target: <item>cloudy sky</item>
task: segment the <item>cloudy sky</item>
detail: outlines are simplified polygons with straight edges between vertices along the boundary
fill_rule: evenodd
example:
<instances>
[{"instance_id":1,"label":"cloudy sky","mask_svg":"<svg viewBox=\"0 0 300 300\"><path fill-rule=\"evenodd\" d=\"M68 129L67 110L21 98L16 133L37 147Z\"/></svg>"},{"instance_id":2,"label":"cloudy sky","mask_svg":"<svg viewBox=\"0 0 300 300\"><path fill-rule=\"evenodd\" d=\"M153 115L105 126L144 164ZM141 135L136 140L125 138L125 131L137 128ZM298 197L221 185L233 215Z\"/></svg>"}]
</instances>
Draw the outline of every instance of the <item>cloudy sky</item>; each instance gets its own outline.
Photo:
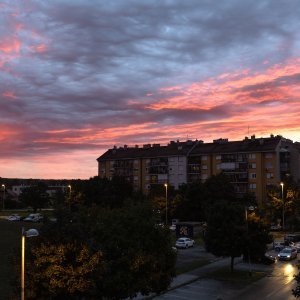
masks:
<instances>
[{"instance_id":1,"label":"cloudy sky","mask_svg":"<svg viewBox=\"0 0 300 300\"><path fill-rule=\"evenodd\" d=\"M0 177L37 178L87 178L97 175L97 158L106 150L114 146L156 143L166 144L171 140L199 139L209 142L218 138L240 139L253 134L259 137L279 134L294 141L300 141L300 6L298 0L229 0L223 1L201 0L50 0L0 0Z\"/></svg>"}]
</instances>

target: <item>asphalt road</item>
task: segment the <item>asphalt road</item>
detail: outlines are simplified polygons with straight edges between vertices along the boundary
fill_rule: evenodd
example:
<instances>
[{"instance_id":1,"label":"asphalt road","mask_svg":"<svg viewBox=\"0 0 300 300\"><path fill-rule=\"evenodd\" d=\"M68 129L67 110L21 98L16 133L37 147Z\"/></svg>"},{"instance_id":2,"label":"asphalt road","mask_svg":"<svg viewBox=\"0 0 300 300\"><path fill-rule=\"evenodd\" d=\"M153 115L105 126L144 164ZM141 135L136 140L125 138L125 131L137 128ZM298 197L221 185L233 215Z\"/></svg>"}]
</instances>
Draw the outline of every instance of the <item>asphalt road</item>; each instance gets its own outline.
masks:
<instances>
[{"instance_id":1,"label":"asphalt road","mask_svg":"<svg viewBox=\"0 0 300 300\"><path fill-rule=\"evenodd\" d=\"M182 300L186 299L193 300L247 300L261 300L265 299L269 300L295 300L295 299L291 292L296 283L293 279L293 275L298 273L298 269L296 265L297 259L290 262L279 261L275 264L270 266L260 265L251 265L252 270L264 270L268 275L262 279L246 287L242 287L232 283L205 278L203 278L188 284L177 288L155 298L156 299L163 299ZM200 257L199 249L195 248L194 249L180 250L179 253L179 264L186 257L192 256L193 257ZM249 269L249 265L245 263L238 263L235 268L238 269ZM299 258L300 260L300 254L298 254Z\"/></svg>"}]
</instances>

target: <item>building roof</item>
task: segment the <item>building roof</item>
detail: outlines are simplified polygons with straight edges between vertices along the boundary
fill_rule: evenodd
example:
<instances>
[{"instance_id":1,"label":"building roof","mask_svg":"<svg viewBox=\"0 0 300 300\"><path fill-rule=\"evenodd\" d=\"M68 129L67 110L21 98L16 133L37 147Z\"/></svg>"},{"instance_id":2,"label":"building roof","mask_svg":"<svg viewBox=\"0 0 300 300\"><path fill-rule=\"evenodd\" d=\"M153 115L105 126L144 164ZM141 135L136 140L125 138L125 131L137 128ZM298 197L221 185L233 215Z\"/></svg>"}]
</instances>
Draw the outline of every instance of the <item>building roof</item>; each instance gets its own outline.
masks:
<instances>
[{"instance_id":1,"label":"building roof","mask_svg":"<svg viewBox=\"0 0 300 300\"><path fill-rule=\"evenodd\" d=\"M142 147L130 147L126 146L117 148L117 147L112 148L107 151L97 159L98 161L102 160L123 159L129 159L157 157L176 156L180 155L184 156L188 154L188 153L198 141L176 142L171 141L167 146L161 146L158 144L147 144Z\"/></svg>"},{"instance_id":2,"label":"building roof","mask_svg":"<svg viewBox=\"0 0 300 300\"><path fill-rule=\"evenodd\" d=\"M275 151L283 138L280 136L273 136L266 138L256 138L253 136L250 138L246 138L240 141L228 141L228 139L220 139L216 140L212 143L205 143L197 140L193 141L189 140L185 142L171 141L167 146L161 146L158 144L147 144L142 147L134 146L136 147L129 147L125 145L119 148L115 147L107 151L96 160L101 161L119 159L127 159L150 158L156 157L179 156L191 156L203 154L217 153L235 153L239 152L242 153Z\"/></svg>"},{"instance_id":3,"label":"building roof","mask_svg":"<svg viewBox=\"0 0 300 300\"><path fill-rule=\"evenodd\" d=\"M275 137L265 138L258 138L252 137L251 139L247 138L241 141L237 141L217 140L213 143L200 144L195 147L190 155L196 155L210 153L233 153L258 152L275 151L277 147L281 140L280 135Z\"/></svg>"}]
</instances>

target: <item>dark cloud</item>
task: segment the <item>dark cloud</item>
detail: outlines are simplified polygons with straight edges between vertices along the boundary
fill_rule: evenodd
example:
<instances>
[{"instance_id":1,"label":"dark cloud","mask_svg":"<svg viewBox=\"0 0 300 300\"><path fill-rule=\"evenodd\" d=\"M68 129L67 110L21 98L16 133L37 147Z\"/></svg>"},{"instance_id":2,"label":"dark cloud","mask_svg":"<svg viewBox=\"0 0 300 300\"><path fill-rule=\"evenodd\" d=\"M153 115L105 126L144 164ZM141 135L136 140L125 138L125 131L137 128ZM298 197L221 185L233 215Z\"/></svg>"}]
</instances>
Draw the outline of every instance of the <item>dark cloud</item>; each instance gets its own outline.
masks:
<instances>
[{"instance_id":1,"label":"dark cloud","mask_svg":"<svg viewBox=\"0 0 300 300\"><path fill-rule=\"evenodd\" d=\"M300 6L297 0L285 1L262 0L254 3L250 0L211 1L207 0L160 0L141 1L137 0L88 1L82 0L27 1L7 0L1 3L0 22L0 105L0 125L16 132L17 142L10 139L6 150L0 151L14 156L38 153L65 151L91 149L103 144L108 145L109 141L101 143L100 138L93 143L82 139L82 143L64 142L64 138L81 138L79 131L89 129L94 132L120 126L142 125L146 122L174 127L195 122L223 120L247 108L217 102L205 109L202 104L205 99L199 98L195 109L185 108L164 108L159 110L149 109L150 105L166 101L183 93L169 91L164 93L160 90L170 86L187 85L228 72L251 68L254 73L266 69L265 60L270 64L281 64L299 53ZM260 100L258 105L270 105L277 100L264 98L267 89L299 84L300 74L279 77L275 79L232 89L233 93L242 92ZM60 142L38 142L51 137L47 132L52 130L65 130L65 136L56 136ZM137 142L145 138L129 133L122 136ZM153 128L150 138L158 132Z\"/></svg>"}]
</instances>

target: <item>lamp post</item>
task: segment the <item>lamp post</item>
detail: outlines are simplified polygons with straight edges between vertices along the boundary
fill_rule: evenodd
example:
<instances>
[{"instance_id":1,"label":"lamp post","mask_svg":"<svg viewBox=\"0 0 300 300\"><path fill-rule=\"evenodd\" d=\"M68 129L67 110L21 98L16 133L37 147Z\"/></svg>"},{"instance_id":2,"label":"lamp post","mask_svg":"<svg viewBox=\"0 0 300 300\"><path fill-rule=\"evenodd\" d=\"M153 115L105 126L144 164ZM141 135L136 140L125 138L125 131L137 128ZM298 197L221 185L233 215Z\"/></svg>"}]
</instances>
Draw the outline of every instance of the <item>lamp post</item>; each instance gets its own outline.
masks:
<instances>
[{"instance_id":1,"label":"lamp post","mask_svg":"<svg viewBox=\"0 0 300 300\"><path fill-rule=\"evenodd\" d=\"M72 186L70 185L68 185L69 190L70 188L69 195L69 211L71 208L71 200Z\"/></svg>"},{"instance_id":2,"label":"lamp post","mask_svg":"<svg viewBox=\"0 0 300 300\"><path fill-rule=\"evenodd\" d=\"M30 229L26 231L25 230L23 226L22 231L22 247L21 252L22 257L21 266L21 300L24 300L25 282L25 238L27 237L31 237L38 236L39 234L38 230L34 229Z\"/></svg>"},{"instance_id":3,"label":"lamp post","mask_svg":"<svg viewBox=\"0 0 300 300\"><path fill-rule=\"evenodd\" d=\"M280 183L281 187L282 201L282 229L284 232L285 224L285 209L284 194L284 183L282 182Z\"/></svg>"},{"instance_id":4,"label":"lamp post","mask_svg":"<svg viewBox=\"0 0 300 300\"><path fill-rule=\"evenodd\" d=\"M6 189L5 184L2 184L3 192L3 211L5 208L5 193Z\"/></svg>"},{"instance_id":5,"label":"lamp post","mask_svg":"<svg viewBox=\"0 0 300 300\"><path fill-rule=\"evenodd\" d=\"M246 224L247 236L249 240L249 230L248 217L248 210L253 212L254 208L253 206L248 206L250 207L245 207L245 218ZM248 242L247 247L248 257L248 261L249 275L252 276L251 263L250 256L249 245L249 241Z\"/></svg>"},{"instance_id":6,"label":"lamp post","mask_svg":"<svg viewBox=\"0 0 300 300\"><path fill-rule=\"evenodd\" d=\"M165 223L166 221L166 227L168 223L168 184L166 183L164 184L165 188L165 196L166 200L165 198L166 202L166 219Z\"/></svg>"}]
</instances>

